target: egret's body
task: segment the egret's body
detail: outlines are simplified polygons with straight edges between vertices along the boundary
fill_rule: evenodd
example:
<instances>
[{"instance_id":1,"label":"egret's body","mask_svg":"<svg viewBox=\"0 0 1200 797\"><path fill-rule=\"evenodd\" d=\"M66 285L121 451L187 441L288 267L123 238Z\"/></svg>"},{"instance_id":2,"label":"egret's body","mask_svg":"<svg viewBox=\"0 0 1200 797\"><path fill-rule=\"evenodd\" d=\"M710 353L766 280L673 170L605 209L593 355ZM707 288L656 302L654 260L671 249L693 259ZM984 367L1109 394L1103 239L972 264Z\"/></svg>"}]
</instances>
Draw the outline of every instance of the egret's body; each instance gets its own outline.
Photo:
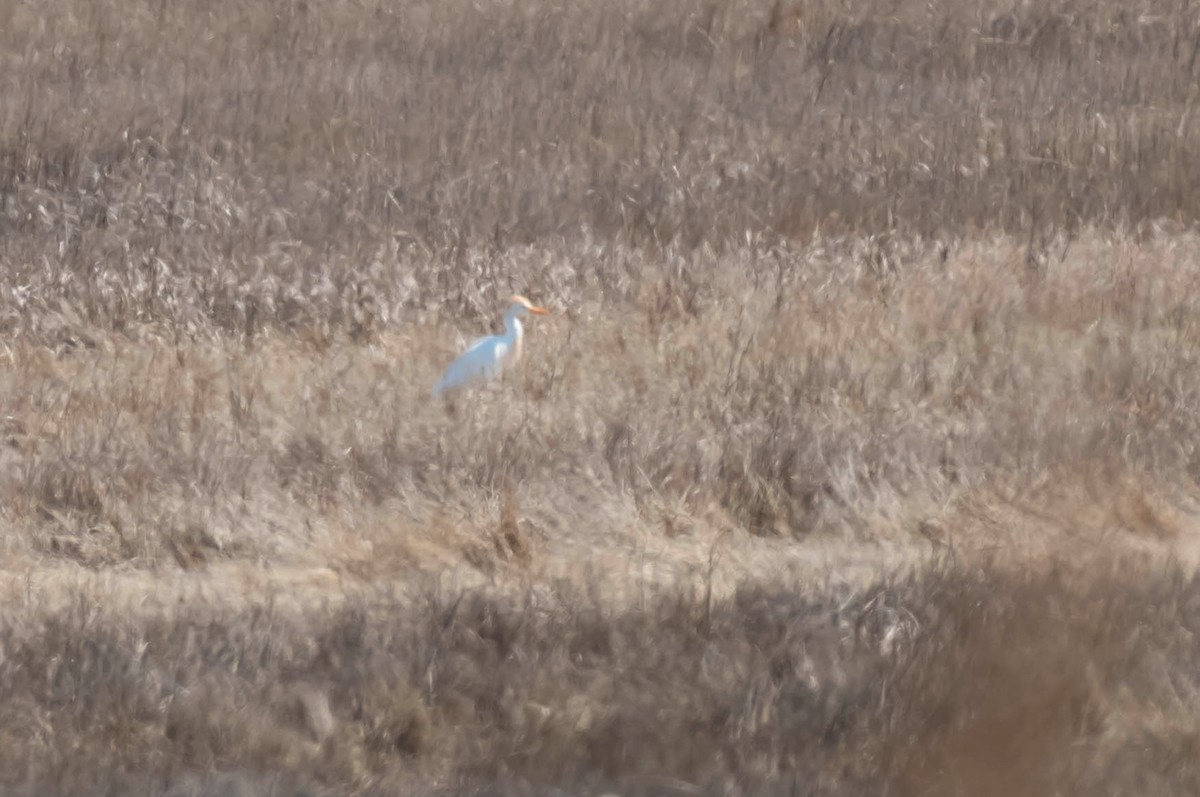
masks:
<instances>
[{"instance_id":1,"label":"egret's body","mask_svg":"<svg viewBox=\"0 0 1200 797\"><path fill-rule=\"evenodd\" d=\"M514 296L504 317L505 329L502 334L476 339L446 370L442 377L433 388L433 396L439 396L447 391L497 379L520 359L524 332L522 318L531 313L541 315L547 314L546 309L535 306L522 296Z\"/></svg>"}]
</instances>

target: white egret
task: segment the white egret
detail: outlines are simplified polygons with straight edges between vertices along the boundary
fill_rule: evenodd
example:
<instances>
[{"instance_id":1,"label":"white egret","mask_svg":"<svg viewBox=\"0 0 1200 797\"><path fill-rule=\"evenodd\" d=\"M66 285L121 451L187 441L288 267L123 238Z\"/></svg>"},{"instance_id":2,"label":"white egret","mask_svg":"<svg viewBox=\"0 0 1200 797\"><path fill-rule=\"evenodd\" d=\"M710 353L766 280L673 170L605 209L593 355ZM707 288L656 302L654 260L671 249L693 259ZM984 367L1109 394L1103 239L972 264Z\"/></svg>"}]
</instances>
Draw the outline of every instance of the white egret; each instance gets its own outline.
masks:
<instances>
[{"instance_id":1,"label":"white egret","mask_svg":"<svg viewBox=\"0 0 1200 797\"><path fill-rule=\"evenodd\" d=\"M505 369L512 367L520 358L524 331L522 321L528 314L547 315L548 311L544 308L534 305L523 296L514 295L504 317L505 329L503 334L479 338L472 343L462 355L449 365L444 374L433 388L433 394L436 398L446 391L499 378Z\"/></svg>"}]
</instances>

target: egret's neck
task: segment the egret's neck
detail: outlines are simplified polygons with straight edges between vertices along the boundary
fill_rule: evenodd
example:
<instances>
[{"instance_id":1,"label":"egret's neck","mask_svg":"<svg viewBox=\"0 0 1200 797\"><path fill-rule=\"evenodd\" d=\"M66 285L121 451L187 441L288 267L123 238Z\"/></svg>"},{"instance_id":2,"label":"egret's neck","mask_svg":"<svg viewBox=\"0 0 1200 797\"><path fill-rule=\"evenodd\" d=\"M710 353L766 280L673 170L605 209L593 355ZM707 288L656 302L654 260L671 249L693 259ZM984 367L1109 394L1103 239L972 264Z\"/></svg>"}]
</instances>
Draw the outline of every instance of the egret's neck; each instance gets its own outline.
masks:
<instances>
[{"instance_id":1,"label":"egret's neck","mask_svg":"<svg viewBox=\"0 0 1200 797\"><path fill-rule=\"evenodd\" d=\"M505 339L511 342L520 341L523 335L523 326L521 321L514 312L510 312L505 314L505 331L504 335Z\"/></svg>"}]
</instances>

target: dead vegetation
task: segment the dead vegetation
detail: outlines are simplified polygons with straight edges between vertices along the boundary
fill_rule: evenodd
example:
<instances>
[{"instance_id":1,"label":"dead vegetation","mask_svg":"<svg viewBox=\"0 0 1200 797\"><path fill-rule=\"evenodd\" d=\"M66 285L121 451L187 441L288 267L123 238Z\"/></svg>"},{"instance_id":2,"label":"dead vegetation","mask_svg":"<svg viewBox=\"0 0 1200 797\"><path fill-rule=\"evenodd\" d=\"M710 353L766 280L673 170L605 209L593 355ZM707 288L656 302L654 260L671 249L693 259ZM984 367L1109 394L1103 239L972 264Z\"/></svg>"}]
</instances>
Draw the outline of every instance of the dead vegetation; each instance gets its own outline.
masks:
<instances>
[{"instance_id":1,"label":"dead vegetation","mask_svg":"<svg viewBox=\"0 0 1200 797\"><path fill-rule=\"evenodd\" d=\"M140 624L81 602L65 612L6 621L1 629L0 760L7 780L24 783L28 793L223 793L232 781L250 793L473 793L483 783L496 793L755 794L1184 794L1196 788L1197 582L1176 570L1139 569L1091 558L1085 568L932 567L920 575L884 578L862 590L784 591L749 585L707 606L700 591L657 595L639 609L615 610L578 589L504 596L430 589L415 603L378 594L340 609L298 616L264 604L225 614L194 605Z\"/></svg>"},{"instance_id":2,"label":"dead vegetation","mask_svg":"<svg viewBox=\"0 0 1200 797\"><path fill-rule=\"evenodd\" d=\"M0 597L0 786L20 792L321 793L421 791L526 793L1171 794L1196 791L1192 630L1200 405L1200 208L1194 188L1200 133L1193 116L1200 23L1196 8L1166 2L924 3L645 0L357 3L338 0L0 3ZM515 378L441 408L428 389L459 343L495 324L498 301L518 290L553 308Z\"/></svg>"}]
</instances>

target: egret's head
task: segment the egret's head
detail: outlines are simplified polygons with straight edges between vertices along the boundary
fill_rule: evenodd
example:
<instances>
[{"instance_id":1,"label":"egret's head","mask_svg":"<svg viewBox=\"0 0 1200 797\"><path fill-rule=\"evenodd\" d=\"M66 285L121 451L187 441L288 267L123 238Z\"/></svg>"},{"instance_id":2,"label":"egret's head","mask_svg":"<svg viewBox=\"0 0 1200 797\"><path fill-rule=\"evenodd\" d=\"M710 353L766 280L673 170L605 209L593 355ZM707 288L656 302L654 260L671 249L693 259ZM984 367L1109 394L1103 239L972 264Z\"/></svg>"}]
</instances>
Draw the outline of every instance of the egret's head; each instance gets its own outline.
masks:
<instances>
[{"instance_id":1,"label":"egret's head","mask_svg":"<svg viewBox=\"0 0 1200 797\"><path fill-rule=\"evenodd\" d=\"M534 305L526 298L520 295L513 295L511 298L511 303L508 313L518 317L523 317L529 314L544 315L548 315L548 310L542 307Z\"/></svg>"}]
</instances>

